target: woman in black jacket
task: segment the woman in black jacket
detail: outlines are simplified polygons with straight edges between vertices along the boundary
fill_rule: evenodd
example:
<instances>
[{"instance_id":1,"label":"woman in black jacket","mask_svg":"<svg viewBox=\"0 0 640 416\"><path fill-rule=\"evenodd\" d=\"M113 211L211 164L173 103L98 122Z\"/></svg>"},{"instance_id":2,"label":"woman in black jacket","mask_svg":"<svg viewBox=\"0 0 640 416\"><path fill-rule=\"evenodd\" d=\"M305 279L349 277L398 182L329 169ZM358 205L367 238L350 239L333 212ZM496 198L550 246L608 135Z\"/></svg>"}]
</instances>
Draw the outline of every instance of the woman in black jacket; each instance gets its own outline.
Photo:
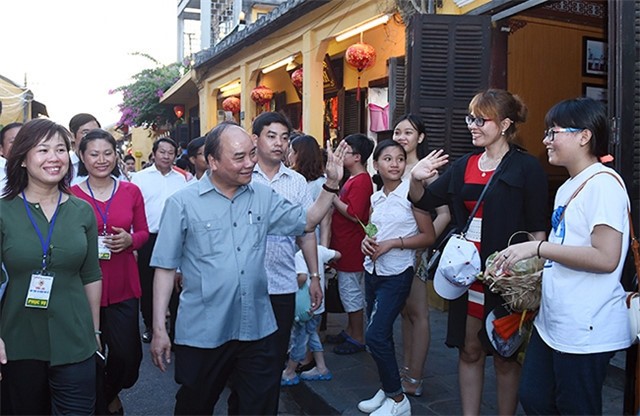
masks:
<instances>
[{"instance_id":1,"label":"woman in black jacket","mask_svg":"<svg viewBox=\"0 0 640 416\"><path fill-rule=\"evenodd\" d=\"M538 160L513 143L516 136L516 123L525 121L527 109L519 98L504 90L491 89L476 95L471 101L466 121L474 144L478 149L458 159L434 182L425 189L420 182L435 174L435 169L446 163L446 155L441 157L441 152L434 152L416 165L412 172L410 198L418 208L428 210L448 203L456 224L461 228L466 222L487 182L496 173L466 234L467 239L474 242L480 254L482 265L491 253L504 249L515 231L528 231L537 240L545 239L547 224L547 178ZM459 380L463 414L480 414L485 357L494 352L487 335L484 322L488 314L505 301L477 280L469 288L456 286L446 281L437 283L441 296L451 299L446 344L459 349ZM497 381L498 414L515 414L517 406L517 389L521 367L516 360L493 354ZM512 243L523 241L520 235L513 238Z\"/></svg>"}]
</instances>

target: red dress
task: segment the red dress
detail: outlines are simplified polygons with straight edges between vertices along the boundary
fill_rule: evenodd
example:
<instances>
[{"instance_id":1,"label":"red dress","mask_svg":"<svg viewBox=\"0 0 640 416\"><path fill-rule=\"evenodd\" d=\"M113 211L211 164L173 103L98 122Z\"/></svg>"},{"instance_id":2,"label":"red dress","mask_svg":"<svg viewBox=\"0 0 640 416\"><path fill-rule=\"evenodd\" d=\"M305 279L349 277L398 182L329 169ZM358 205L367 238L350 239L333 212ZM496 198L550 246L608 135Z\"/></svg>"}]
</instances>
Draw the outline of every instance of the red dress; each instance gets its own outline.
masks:
<instances>
[{"instance_id":1,"label":"red dress","mask_svg":"<svg viewBox=\"0 0 640 416\"><path fill-rule=\"evenodd\" d=\"M476 280L469 288L468 299L468 307L467 311L468 315L475 317L482 320L484 316L484 286L482 282ZM464 179L465 184L473 184L486 185L493 174L495 170L487 171L481 171L477 165L482 153L469 157L465 172ZM483 216L483 203L482 201L474 217L474 218L481 221ZM466 201L465 199L464 204L466 209L471 213L477 201ZM481 248L481 241L473 241L479 253Z\"/></svg>"}]
</instances>

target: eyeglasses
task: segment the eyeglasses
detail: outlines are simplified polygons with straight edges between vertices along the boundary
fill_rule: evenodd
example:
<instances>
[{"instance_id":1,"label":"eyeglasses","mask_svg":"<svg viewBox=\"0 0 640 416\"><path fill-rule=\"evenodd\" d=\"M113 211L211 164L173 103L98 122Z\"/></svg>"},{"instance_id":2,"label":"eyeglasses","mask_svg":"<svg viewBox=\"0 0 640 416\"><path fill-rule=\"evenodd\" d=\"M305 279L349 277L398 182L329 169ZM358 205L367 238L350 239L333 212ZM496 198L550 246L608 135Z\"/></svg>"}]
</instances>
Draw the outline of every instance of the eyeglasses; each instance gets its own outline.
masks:
<instances>
[{"instance_id":1,"label":"eyeglasses","mask_svg":"<svg viewBox=\"0 0 640 416\"><path fill-rule=\"evenodd\" d=\"M480 117L475 117L469 114L465 116L465 120L468 126L469 125L474 124L478 127L480 127L484 126L485 122L490 121L494 120L493 119Z\"/></svg>"},{"instance_id":2,"label":"eyeglasses","mask_svg":"<svg viewBox=\"0 0 640 416\"><path fill-rule=\"evenodd\" d=\"M561 133L573 133L582 131L584 129L576 128L560 128L556 130L553 129L555 128L550 128L546 130L545 129L543 140L548 138L550 142L554 142L555 139L555 135Z\"/></svg>"}]
</instances>

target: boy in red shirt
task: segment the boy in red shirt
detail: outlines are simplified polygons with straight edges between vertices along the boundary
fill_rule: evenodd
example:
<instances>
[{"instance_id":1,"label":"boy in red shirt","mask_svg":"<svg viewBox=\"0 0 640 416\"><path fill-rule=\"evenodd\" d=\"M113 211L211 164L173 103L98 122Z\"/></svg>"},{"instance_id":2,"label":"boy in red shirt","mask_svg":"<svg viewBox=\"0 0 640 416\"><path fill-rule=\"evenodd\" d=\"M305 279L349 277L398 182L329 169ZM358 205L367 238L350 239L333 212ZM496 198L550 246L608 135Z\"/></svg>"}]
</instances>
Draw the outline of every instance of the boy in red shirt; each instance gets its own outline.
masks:
<instances>
[{"instance_id":1,"label":"boy in red shirt","mask_svg":"<svg viewBox=\"0 0 640 416\"><path fill-rule=\"evenodd\" d=\"M364 321L363 314L365 303L363 283L364 271L363 263L364 259L360 247L365 235L364 231L358 220L366 225L369 221L370 207L370 198L373 192L373 185L366 168L367 161L373 151L374 143L365 134L351 134L344 139L351 148L345 155L343 163L345 168L350 172L350 176L342 188L339 196L334 197L333 204L334 210L332 216L330 248L340 252L342 256L334 265L337 272L340 297L344 308L348 315L348 324L346 329L336 336L328 336L327 341L339 344L333 349L336 354L353 354L364 350Z\"/></svg>"}]
</instances>

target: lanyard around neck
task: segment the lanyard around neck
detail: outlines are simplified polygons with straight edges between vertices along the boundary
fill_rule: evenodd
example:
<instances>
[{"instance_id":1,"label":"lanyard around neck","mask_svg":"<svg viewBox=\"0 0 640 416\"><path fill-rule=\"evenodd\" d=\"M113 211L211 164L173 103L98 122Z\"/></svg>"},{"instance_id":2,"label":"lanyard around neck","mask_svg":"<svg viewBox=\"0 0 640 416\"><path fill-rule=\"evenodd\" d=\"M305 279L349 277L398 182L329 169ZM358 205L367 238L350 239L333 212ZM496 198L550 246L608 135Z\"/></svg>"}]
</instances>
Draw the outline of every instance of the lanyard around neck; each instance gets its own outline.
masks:
<instances>
[{"instance_id":1,"label":"lanyard around neck","mask_svg":"<svg viewBox=\"0 0 640 416\"><path fill-rule=\"evenodd\" d=\"M107 228L108 211L109 211L116 189L117 183L113 177L113 189L111 195L109 199L106 203L105 210L104 212L100 209L89 182L89 179L87 179L86 184L91 196L95 207L101 217L103 221L103 234L106 234Z\"/></svg>"},{"instance_id":2,"label":"lanyard around neck","mask_svg":"<svg viewBox=\"0 0 640 416\"><path fill-rule=\"evenodd\" d=\"M56 209L49 224L47 239L45 240L34 218L30 208L26 197L24 191L22 191L22 195L23 201L28 217L40 240L43 253L42 260L42 270L44 271L46 268L46 259L48 251L48 248L50 244L54 227L61 202L62 198L62 192L59 192L59 197L57 203Z\"/></svg>"}]
</instances>

